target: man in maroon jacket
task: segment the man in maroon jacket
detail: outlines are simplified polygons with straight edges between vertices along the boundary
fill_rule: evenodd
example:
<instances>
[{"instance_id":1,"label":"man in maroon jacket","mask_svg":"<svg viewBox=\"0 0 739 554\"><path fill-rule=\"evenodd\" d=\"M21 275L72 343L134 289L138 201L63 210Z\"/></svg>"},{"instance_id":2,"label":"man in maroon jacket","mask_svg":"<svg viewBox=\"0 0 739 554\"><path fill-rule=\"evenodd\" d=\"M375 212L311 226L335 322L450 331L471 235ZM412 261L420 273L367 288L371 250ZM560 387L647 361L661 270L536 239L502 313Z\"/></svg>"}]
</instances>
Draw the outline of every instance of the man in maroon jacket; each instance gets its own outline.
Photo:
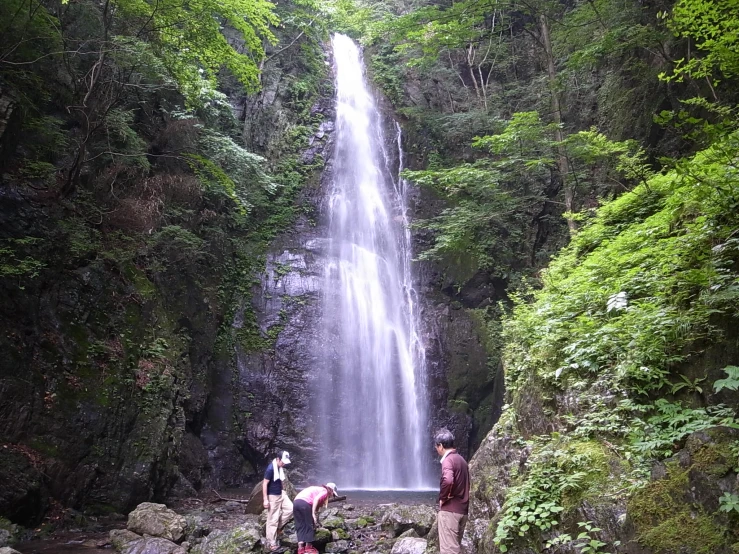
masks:
<instances>
[{"instance_id":1,"label":"man in maroon jacket","mask_svg":"<svg viewBox=\"0 0 739 554\"><path fill-rule=\"evenodd\" d=\"M468 513L470 482L468 466L463 457L459 455L454 447L454 436L447 428L438 431L435 436L435 445L437 452L441 457L441 473L439 503L440 510L437 515L437 520L440 548L440 554L460 554L462 537L468 518Z\"/></svg>"}]
</instances>

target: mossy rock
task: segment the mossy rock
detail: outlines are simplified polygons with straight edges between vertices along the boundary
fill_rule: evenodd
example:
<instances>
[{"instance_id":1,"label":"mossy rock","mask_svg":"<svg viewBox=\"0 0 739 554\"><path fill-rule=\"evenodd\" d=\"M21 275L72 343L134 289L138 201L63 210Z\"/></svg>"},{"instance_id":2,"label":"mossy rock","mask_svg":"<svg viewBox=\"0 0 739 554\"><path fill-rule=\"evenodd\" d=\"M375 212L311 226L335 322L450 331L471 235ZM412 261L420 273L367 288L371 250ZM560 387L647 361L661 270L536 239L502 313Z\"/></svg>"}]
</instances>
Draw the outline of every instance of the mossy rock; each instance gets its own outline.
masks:
<instances>
[{"instance_id":1,"label":"mossy rock","mask_svg":"<svg viewBox=\"0 0 739 554\"><path fill-rule=\"evenodd\" d=\"M341 540L347 540L351 537L350 536L344 529L339 528L332 531L332 538L334 541Z\"/></svg>"},{"instance_id":2,"label":"mossy rock","mask_svg":"<svg viewBox=\"0 0 739 554\"><path fill-rule=\"evenodd\" d=\"M321 522L323 527L330 530L339 529L344 529L345 525L344 519L340 517L331 517L327 518Z\"/></svg>"},{"instance_id":3,"label":"mossy rock","mask_svg":"<svg viewBox=\"0 0 739 554\"><path fill-rule=\"evenodd\" d=\"M725 530L716 520L701 507L692 505L687 498L689 483L689 469L683 468L676 462L668 462L666 477L652 482L635 494L628 503L627 513L636 531L636 541L657 554L670 554L677 551L686 554L712 554L726 545Z\"/></svg>"},{"instance_id":4,"label":"mossy rock","mask_svg":"<svg viewBox=\"0 0 739 554\"><path fill-rule=\"evenodd\" d=\"M216 530L210 533L203 541L203 542L190 551L196 554L238 554L255 550L261 542L261 530L257 522L253 520L249 520L239 526L227 531Z\"/></svg>"},{"instance_id":5,"label":"mossy rock","mask_svg":"<svg viewBox=\"0 0 739 554\"><path fill-rule=\"evenodd\" d=\"M332 535L331 531L323 527L321 527L315 530L315 536L313 544L317 546L322 546L327 544L332 541Z\"/></svg>"},{"instance_id":6,"label":"mossy rock","mask_svg":"<svg viewBox=\"0 0 739 554\"><path fill-rule=\"evenodd\" d=\"M0 516L0 547L4 547L13 545L19 542L19 536L22 530L23 529L19 526Z\"/></svg>"},{"instance_id":7,"label":"mossy rock","mask_svg":"<svg viewBox=\"0 0 739 554\"><path fill-rule=\"evenodd\" d=\"M700 471L715 477L722 477L739 466L739 458L736 453L736 448L739 443L739 432L733 429L725 427L716 427L707 430L694 433L687 439L685 448L690 455L693 469Z\"/></svg>"}]
</instances>

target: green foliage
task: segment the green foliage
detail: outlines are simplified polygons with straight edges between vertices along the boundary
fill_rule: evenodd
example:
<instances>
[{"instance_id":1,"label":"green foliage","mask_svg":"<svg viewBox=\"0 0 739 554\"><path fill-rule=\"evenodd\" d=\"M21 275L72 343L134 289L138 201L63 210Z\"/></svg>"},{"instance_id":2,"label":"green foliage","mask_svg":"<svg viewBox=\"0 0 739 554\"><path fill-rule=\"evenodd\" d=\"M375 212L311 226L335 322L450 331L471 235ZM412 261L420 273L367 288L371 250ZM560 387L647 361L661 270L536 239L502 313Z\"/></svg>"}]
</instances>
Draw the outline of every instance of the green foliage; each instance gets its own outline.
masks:
<instances>
[{"instance_id":1,"label":"green foliage","mask_svg":"<svg viewBox=\"0 0 739 554\"><path fill-rule=\"evenodd\" d=\"M40 243L42 239L35 237L25 237L18 239L6 239L0 243L0 278L15 278L22 284L22 279L32 279L39 276L40 271L47 265L44 261L25 253L26 250Z\"/></svg>"},{"instance_id":2,"label":"green foliage","mask_svg":"<svg viewBox=\"0 0 739 554\"><path fill-rule=\"evenodd\" d=\"M323 8L330 19L330 28L336 32L344 33L357 39L359 39L370 34L373 21L376 17L375 12L376 9L383 9L381 4L372 7L366 6L352 0L329 0L324 3Z\"/></svg>"},{"instance_id":3,"label":"green foliage","mask_svg":"<svg viewBox=\"0 0 739 554\"><path fill-rule=\"evenodd\" d=\"M265 0L198 0L184 4L177 0L160 0L156 2L144 0L118 0L116 4L121 17L133 36L146 36L164 65L173 76L186 97L193 101L199 96L202 76L214 83L218 73L224 66L251 91L258 88L259 63L264 55L262 39L272 43L276 40L269 26L278 23L273 11L273 4ZM224 33L225 26L235 30L244 42L245 52L241 52L232 46Z\"/></svg>"},{"instance_id":4,"label":"green foliage","mask_svg":"<svg viewBox=\"0 0 739 554\"><path fill-rule=\"evenodd\" d=\"M544 277L545 289L535 294L537 301L531 306L520 304L506 331L510 337L511 383L514 387L521 370L532 362L520 358L521 353L542 360L538 373L549 379L605 374L613 378L617 387L640 395L665 387L670 366L686 357L684 347L709 332L709 315L732 308L719 293L736 285L737 273L722 260L735 258L736 252L727 242L732 239L736 201L730 190L736 190L736 183L725 165L719 162L721 146L697 155L691 163L664 176L658 176L600 209L593 223L581 231L566 250L554 261ZM615 312L607 311L607 299L622 290L629 301L626 309ZM716 247L726 244L730 252Z\"/></svg>"},{"instance_id":5,"label":"green foliage","mask_svg":"<svg viewBox=\"0 0 739 554\"><path fill-rule=\"evenodd\" d=\"M725 542L723 529L719 527L711 514L706 513L702 506L691 503L687 494L689 469L683 469L673 462L666 463L667 477L649 483L630 498L627 509L636 531L636 542L659 554L666 554L684 549L701 554L710 554L717 551Z\"/></svg>"},{"instance_id":6,"label":"green foliage","mask_svg":"<svg viewBox=\"0 0 739 554\"><path fill-rule=\"evenodd\" d=\"M155 249L165 253L173 259L169 261L188 261L192 262L203 258L206 254L203 248L205 244L202 238L187 230L177 225L169 225L164 227L151 237L151 241Z\"/></svg>"},{"instance_id":7,"label":"green foliage","mask_svg":"<svg viewBox=\"0 0 739 554\"><path fill-rule=\"evenodd\" d=\"M735 512L739 513L739 495L728 492L724 492L724 493L719 499L719 510L725 512Z\"/></svg>"},{"instance_id":8,"label":"green foliage","mask_svg":"<svg viewBox=\"0 0 739 554\"><path fill-rule=\"evenodd\" d=\"M526 464L526 470L520 481L507 489L507 496L497 523L494 542L502 552L506 552L509 544L517 537L522 537L531 531L547 532L560 523L563 512L574 505L596 483L600 483L607 473L607 457L599 446L588 441L570 441L557 437L550 441L542 437L532 444L533 450Z\"/></svg>"},{"instance_id":9,"label":"green foliage","mask_svg":"<svg viewBox=\"0 0 739 554\"><path fill-rule=\"evenodd\" d=\"M574 546L579 550L581 554L601 554L606 551L600 549L608 544L596 538L596 534L602 530L595 526L591 520L587 522L578 522L578 526L583 529L578 535L574 542L578 543ZM620 545L620 541L615 541L614 546Z\"/></svg>"},{"instance_id":10,"label":"green foliage","mask_svg":"<svg viewBox=\"0 0 739 554\"><path fill-rule=\"evenodd\" d=\"M557 125L544 123L537 112L520 112L504 123L500 133L474 138L472 146L489 151L490 156L474 162L446 168L404 172L404 176L419 185L432 188L452 205L435 218L416 225L434 232L434 245L420 255L420 259L439 259L460 252L473 254L479 266L486 269L493 268L504 274L503 268L521 269L531 257L530 221L526 214L559 190L560 186L557 182L555 157L558 143L554 138ZM611 141L594 129L573 134L563 141L569 155L573 172L572 178L580 189L598 189L597 174L615 181L617 177L628 183L645 182L654 174L647 164L645 152L633 141Z\"/></svg>"},{"instance_id":11,"label":"green foliage","mask_svg":"<svg viewBox=\"0 0 739 554\"><path fill-rule=\"evenodd\" d=\"M722 370L727 374L727 378L714 381L714 388L715 392L719 392L724 389L735 391L739 389L739 367L735 366L727 366Z\"/></svg>"},{"instance_id":12,"label":"green foliage","mask_svg":"<svg viewBox=\"0 0 739 554\"><path fill-rule=\"evenodd\" d=\"M201 129L199 141L199 150L202 154L187 154L190 165L204 187L211 188L224 193L235 201L245 212L250 210L255 202L263 203L263 193L274 193L277 187L263 169L264 158L249 152L237 144L230 138L208 129Z\"/></svg>"},{"instance_id":13,"label":"green foliage","mask_svg":"<svg viewBox=\"0 0 739 554\"><path fill-rule=\"evenodd\" d=\"M638 407L637 412L645 415L636 417L631 421L632 429L629 437L636 453L647 458L660 458L669 457L684 438L693 433L716 426L725 426L739 429L739 422L733 409L722 405L712 406L705 408L688 408L676 403L672 403L663 398L658 398L652 404Z\"/></svg>"},{"instance_id":14,"label":"green foliage","mask_svg":"<svg viewBox=\"0 0 739 554\"><path fill-rule=\"evenodd\" d=\"M567 13L566 19L562 25L555 25L553 31L553 40L558 58L563 59L568 70L583 70L601 66L610 59L620 59L623 65L628 65L628 58L632 57L635 47L656 44L660 35L654 29L642 21L642 6L625 2L615 2L610 0L576 1L573 9Z\"/></svg>"},{"instance_id":15,"label":"green foliage","mask_svg":"<svg viewBox=\"0 0 739 554\"><path fill-rule=\"evenodd\" d=\"M465 47L483 40L491 33L485 24L485 19L489 14L490 6L483 3L471 1L462 1L446 6L434 5L424 6L401 17L391 16L386 18L375 32L379 34L389 35L389 40L399 52L414 52L409 62L411 66L427 66L435 62L439 56L451 50Z\"/></svg>"},{"instance_id":16,"label":"green foliage","mask_svg":"<svg viewBox=\"0 0 739 554\"><path fill-rule=\"evenodd\" d=\"M739 24L739 17L734 0L681 0L676 3L668 20L669 29L677 36L691 39L698 51L694 56L677 60L672 74L661 74L662 79L679 81L688 77L692 79L706 79L715 86L722 79L739 76L739 38L735 32Z\"/></svg>"},{"instance_id":17,"label":"green foliage","mask_svg":"<svg viewBox=\"0 0 739 554\"><path fill-rule=\"evenodd\" d=\"M734 134L661 175L644 174L642 183L613 201L604 203L543 274L543 289L516 295L514 312L504 323L506 386L515 407L518 395L527 392L533 379L558 399L561 390L577 397L577 404L559 405L554 401L547 407L561 414L566 437L603 441L631 467L620 480L625 490L640 491L648 481L648 470L653 460L672 456L690 434L717 426L739 427L735 408L724 405L700 407L685 404L669 396L687 391L696 396L715 383L704 383L705 377L690 379L674 370L690 358L697 342L715 340L712 318L717 314L736 315L735 288L739 280L739 251L734 241L737 225L739 183L735 178L728 153L738 143ZM639 541L664 553L681 538L677 530L691 518L688 510L646 517ZM609 155L638 153L628 143L599 146L600 136L587 134L584 150L576 154L584 160L605 150ZM710 516L702 515L691 524L704 543L700 550L707 552L722 540ZM532 462L514 492L536 487L538 469ZM602 548L597 537L589 535L585 547ZM508 537L509 520L499 532Z\"/></svg>"},{"instance_id":18,"label":"green foliage","mask_svg":"<svg viewBox=\"0 0 739 554\"><path fill-rule=\"evenodd\" d=\"M90 149L93 156L99 159L98 163L103 162L109 163L114 162L122 166L126 166L143 173L150 169L150 164L146 156L147 142L136 132L132 126L134 118L133 110L125 110L116 108L109 111L106 115L102 123L104 130L101 134L101 140L97 141Z\"/></svg>"}]
</instances>

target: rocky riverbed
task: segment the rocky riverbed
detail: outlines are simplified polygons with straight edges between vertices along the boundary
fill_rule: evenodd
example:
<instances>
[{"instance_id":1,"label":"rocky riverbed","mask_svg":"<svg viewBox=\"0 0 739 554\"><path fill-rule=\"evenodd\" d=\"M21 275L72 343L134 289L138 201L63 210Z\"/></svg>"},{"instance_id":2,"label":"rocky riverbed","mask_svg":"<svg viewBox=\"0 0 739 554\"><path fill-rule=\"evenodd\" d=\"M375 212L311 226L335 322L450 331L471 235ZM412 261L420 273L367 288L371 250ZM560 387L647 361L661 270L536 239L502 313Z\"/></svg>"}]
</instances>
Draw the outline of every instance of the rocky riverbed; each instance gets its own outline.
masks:
<instances>
[{"instance_id":1,"label":"rocky riverbed","mask_svg":"<svg viewBox=\"0 0 739 554\"><path fill-rule=\"evenodd\" d=\"M266 512L254 514L254 502L249 503L249 495L231 494L206 498L187 498L169 507L163 504L141 503L125 520L109 522L114 527L107 532L96 529L59 532L43 540L31 540L12 547L0 548L0 554L40 554L64 552L68 554L94 554L113 551L123 554L232 554L264 551L264 533ZM422 503L412 500L407 504L395 503L372 503L369 497L332 502L320 515L321 526L317 531L315 545L321 552L356 554L419 554L438 552L436 529L436 510L432 503ZM297 552L297 538L292 520L281 535L281 545L289 552Z\"/></svg>"}]
</instances>

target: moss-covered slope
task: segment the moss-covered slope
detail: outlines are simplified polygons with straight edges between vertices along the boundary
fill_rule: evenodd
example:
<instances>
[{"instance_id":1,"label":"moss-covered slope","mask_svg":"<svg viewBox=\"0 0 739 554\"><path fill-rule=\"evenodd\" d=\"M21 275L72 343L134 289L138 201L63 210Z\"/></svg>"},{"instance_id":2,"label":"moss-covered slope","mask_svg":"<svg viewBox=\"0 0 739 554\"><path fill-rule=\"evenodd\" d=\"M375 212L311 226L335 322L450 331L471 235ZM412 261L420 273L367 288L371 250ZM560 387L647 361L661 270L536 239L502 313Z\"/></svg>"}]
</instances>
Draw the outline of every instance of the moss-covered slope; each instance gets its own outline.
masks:
<instances>
[{"instance_id":1,"label":"moss-covered slope","mask_svg":"<svg viewBox=\"0 0 739 554\"><path fill-rule=\"evenodd\" d=\"M591 540L601 543L596 552L729 552L737 541L739 445L737 431L739 336L737 325L739 290L739 181L734 168L739 137L735 134L598 209L592 218L545 272L543 289L521 298L504 326L508 404L498 424L473 459L475 490L475 538L484 551L528 552L549 546L569 552Z\"/></svg>"}]
</instances>

